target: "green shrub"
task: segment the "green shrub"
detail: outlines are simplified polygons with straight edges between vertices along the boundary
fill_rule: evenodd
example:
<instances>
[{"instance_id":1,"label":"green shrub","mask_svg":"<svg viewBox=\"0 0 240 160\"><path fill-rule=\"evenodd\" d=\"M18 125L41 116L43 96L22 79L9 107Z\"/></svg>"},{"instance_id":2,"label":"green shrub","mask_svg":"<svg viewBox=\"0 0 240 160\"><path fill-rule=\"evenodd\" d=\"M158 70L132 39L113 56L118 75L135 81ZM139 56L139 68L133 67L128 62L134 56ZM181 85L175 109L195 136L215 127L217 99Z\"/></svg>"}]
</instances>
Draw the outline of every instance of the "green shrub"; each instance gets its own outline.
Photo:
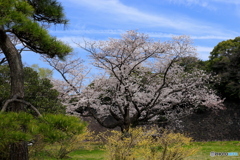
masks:
<instances>
[{"instance_id":1,"label":"green shrub","mask_svg":"<svg viewBox=\"0 0 240 160\"><path fill-rule=\"evenodd\" d=\"M1 130L0 135L0 151L1 157L8 157L9 150L8 149L10 144L19 142L24 141L30 141L33 137L33 135L37 133L37 127L35 119L29 114L21 112L22 113L9 112L8 113L4 113L0 114L0 126ZM24 130L25 132L22 131Z\"/></svg>"},{"instance_id":2,"label":"green shrub","mask_svg":"<svg viewBox=\"0 0 240 160\"><path fill-rule=\"evenodd\" d=\"M59 159L66 158L69 153L73 151L77 150L81 148L88 148L89 144L88 141L91 137L91 133L87 130L86 125L86 123L85 123L78 118L73 116L59 115L55 115L49 114L38 120L41 122L39 126L39 131L40 137L38 136L34 139L36 143L30 148L30 151L36 156L39 152L44 151L48 156ZM44 147L39 148L39 145Z\"/></svg>"},{"instance_id":3,"label":"green shrub","mask_svg":"<svg viewBox=\"0 0 240 160\"><path fill-rule=\"evenodd\" d=\"M86 148L88 143L87 139L91 139L91 134L87 130L86 123L82 121L76 117L64 115L59 114L59 115L48 114L41 117L35 118L30 114L23 112L18 113L12 112L0 113L0 126L1 130L0 135L0 150L1 158L8 157L9 151L9 146L13 143L24 141L30 142L34 143L29 148L30 157L34 157L38 156L41 152L45 152L51 157L59 159L65 158L69 153L82 147Z\"/></svg>"},{"instance_id":4,"label":"green shrub","mask_svg":"<svg viewBox=\"0 0 240 160\"><path fill-rule=\"evenodd\" d=\"M157 130L153 128L149 129L145 129L140 127L138 128L130 129L128 133L123 134L118 131L111 131L110 135L101 134L101 136L106 142L105 148L106 152L106 158L110 160L135 160L139 159L144 160L180 160L193 154L198 150L194 148L189 148L185 146L190 143L192 139L184 136L184 135L177 133L173 133L165 131L160 134Z\"/></svg>"}]
</instances>

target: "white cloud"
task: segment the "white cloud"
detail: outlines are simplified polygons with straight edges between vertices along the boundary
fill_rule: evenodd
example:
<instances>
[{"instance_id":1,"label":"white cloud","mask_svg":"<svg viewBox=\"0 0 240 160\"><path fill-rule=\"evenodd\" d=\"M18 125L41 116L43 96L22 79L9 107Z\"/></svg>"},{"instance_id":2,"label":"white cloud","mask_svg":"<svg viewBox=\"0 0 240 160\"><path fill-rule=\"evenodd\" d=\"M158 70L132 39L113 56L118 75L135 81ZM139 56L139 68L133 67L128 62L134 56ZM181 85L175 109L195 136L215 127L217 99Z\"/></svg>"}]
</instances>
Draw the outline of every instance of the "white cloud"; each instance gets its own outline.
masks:
<instances>
[{"instance_id":1,"label":"white cloud","mask_svg":"<svg viewBox=\"0 0 240 160\"><path fill-rule=\"evenodd\" d=\"M170 3L179 4L187 6L192 6L196 5L202 7L212 10L215 10L226 7L227 6L225 6L227 4L232 5L240 5L240 1L238 0L168 0ZM225 5L223 5L221 4L226 4Z\"/></svg>"},{"instance_id":2,"label":"white cloud","mask_svg":"<svg viewBox=\"0 0 240 160\"><path fill-rule=\"evenodd\" d=\"M104 35L105 38L110 37L113 35L117 35L118 36L126 32L126 30L113 30L115 29L109 30L104 30L90 29L92 30L85 29L81 29L79 30L51 30L50 33L56 35L58 35L58 37L64 37L64 41L69 41L72 39L79 39L80 36L81 38L81 39L86 36L96 35L100 35L100 36ZM222 34L220 33L216 35L207 35L191 36L192 39L203 40L223 40L236 38L234 37L239 34L237 34L237 33L229 35L227 34ZM142 32L153 38L171 38L174 36L180 36L178 35L169 33L157 32ZM67 34L70 36L65 36ZM61 36L62 35L64 36Z\"/></svg>"},{"instance_id":3,"label":"white cloud","mask_svg":"<svg viewBox=\"0 0 240 160\"><path fill-rule=\"evenodd\" d=\"M154 25L165 26L169 26L175 28L177 28L175 22L174 22L167 18L163 16L159 16L153 15L146 13L142 12L136 8L130 7L126 5L125 5L118 0L69 0L79 5L84 5L82 6L88 7L94 10L98 10L103 13L106 13L114 15L116 19L121 18L125 20L125 21L129 20L137 22L145 22L147 26L147 24L151 23L151 25L156 24Z\"/></svg>"},{"instance_id":4,"label":"white cloud","mask_svg":"<svg viewBox=\"0 0 240 160\"><path fill-rule=\"evenodd\" d=\"M200 5L198 6L206 7L214 2L231 4L240 4L240 1L238 0L167 0L170 2L178 4L193 5Z\"/></svg>"},{"instance_id":5,"label":"white cloud","mask_svg":"<svg viewBox=\"0 0 240 160\"><path fill-rule=\"evenodd\" d=\"M207 0L168 0L170 3L179 4L187 6L198 6L209 9L210 10L216 10L216 6L212 5L211 4L211 0L205 1Z\"/></svg>"},{"instance_id":6,"label":"white cloud","mask_svg":"<svg viewBox=\"0 0 240 160\"><path fill-rule=\"evenodd\" d=\"M206 36L208 35L202 36L189 36L193 39L200 40L220 40L233 39L235 35L231 35L224 34L220 35L210 35ZM158 32L147 32L146 35L147 33L150 37L157 38L172 38L174 36L178 36L180 35L170 34Z\"/></svg>"},{"instance_id":7,"label":"white cloud","mask_svg":"<svg viewBox=\"0 0 240 160\"><path fill-rule=\"evenodd\" d=\"M213 47L206 47L202 46L198 46L196 47L198 52L206 52L210 53L213 49Z\"/></svg>"},{"instance_id":8,"label":"white cloud","mask_svg":"<svg viewBox=\"0 0 240 160\"><path fill-rule=\"evenodd\" d=\"M240 4L240 1L238 0L213 0L211 1L224 3L227 4L225 3L230 4L236 5Z\"/></svg>"},{"instance_id":9,"label":"white cloud","mask_svg":"<svg viewBox=\"0 0 240 160\"><path fill-rule=\"evenodd\" d=\"M97 11L99 13L99 17L103 14L98 20L102 18L103 20L106 16L112 20L109 21L114 21L115 23L111 22L107 22L110 24L120 25L124 27L128 25L132 27L134 26L142 28L152 28L152 27L161 29L161 27L167 29L172 32L179 33L184 33L188 35L214 35L213 37L227 37L231 37L236 34L231 31L230 32L222 31L216 24L208 23L189 18L185 16L176 15L176 13L166 15L161 13L155 14L148 13L133 7L128 6L124 4L119 0L69 0L76 5L87 8L93 11ZM180 3L186 2L204 6L208 5L206 1L200 0L179 0ZM228 32L228 35L224 34ZM170 0L173 1L178 1L176 0ZM117 19L117 24L116 23ZM210 38L212 37L207 37Z\"/></svg>"},{"instance_id":10,"label":"white cloud","mask_svg":"<svg viewBox=\"0 0 240 160\"><path fill-rule=\"evenodd\" d=\"M189 5L187 6L192 5L198 5L203 7L207 7L208 6L208 2L205 1L207 0L168 0L173 3L180 4Z\"/></svg>"},{"instance_id":11,"label":"white cloud","mask_svg":"<svg viewBox=\"0 0 240 160\"><path fill-rule=\"evenodd\" d=\"M210 53L213 49L213 47L198 46L196 48L198 53L198 57L203 60L207 60L210 58L208 58L210 54Z\"/></svg>"},{"instance_id":12,"label":"white cloud","mask_svg":"<svg viewBox=\"0 0 240 160\"><path fill-rule=\"evenodd\" d=\"M89 29L81 29L77 30L76 29L72 30L63 30L65 31L59 30L51 30L50 33L55 34L61 34L65 35L67 33L69 35L73 34L74 35L78 35L93 34L105 34L109 35L118 34L118 35L123 33L126 31L122 30L105 30Z\"/></svg>"},{"instance_id":13,"label":"white cloud","mask_svg":"<svg viewBox=\"0 0 240 160\"><path fill-rule=\"evenodd\" d=\"M224 35L216 35L202 36L191 36L191 38L196 39L211 39L220 40L233 39L235 35L231 34L233 35L226 35L222 34Z\"/></svg>"}]
</instances>

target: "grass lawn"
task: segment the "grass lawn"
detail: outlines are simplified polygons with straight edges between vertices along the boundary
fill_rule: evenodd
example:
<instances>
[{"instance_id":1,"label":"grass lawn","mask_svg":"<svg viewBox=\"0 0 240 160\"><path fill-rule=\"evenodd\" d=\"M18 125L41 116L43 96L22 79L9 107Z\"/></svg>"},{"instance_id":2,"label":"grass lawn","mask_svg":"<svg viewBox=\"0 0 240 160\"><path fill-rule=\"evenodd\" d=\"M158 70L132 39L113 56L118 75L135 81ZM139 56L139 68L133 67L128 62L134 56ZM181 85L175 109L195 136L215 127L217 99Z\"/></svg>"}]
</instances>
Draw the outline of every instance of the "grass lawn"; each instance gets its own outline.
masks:
<instances>
[{"instance_id":1,"label":"grass lawn","mask_svg":"<svg viewBox=\"0 0 240 160\"><path fill-rule=\"evenodd\" d=\"M69 155L72 159L77 160L104 160L104 151L99 149L96 149L91 151L85 150L80 150L73 152L70 154Z\"/></svg>"},{"instance_id":2,"label":"grass lawn","mask_svg":"<svg viewBox=\"0 0 240 160\"><path fill-rule=\"evenodd\" d=\"M212 142L194 142L189 146L187 147L194 147L199 148L199 149L198 153L192 156L185 159L186 160L232 160L230 159L240 160L240 146L240 141L216 141ZM92 150L78 150L73 152L68 155L70 158L68 159L75 160L104 160L104 151L99 148L102 146L94 146L94 149ZM233 157L227 156L219 156L211 157L210 154L211 151L218 152L237 152L239 155L239 156L231 156ZM44 159L49 160L55 160L50 158L44 157Z\"/></svg>"},{"instance_id":3,"label":"grass lawn","mask_svg":"<svg viewBox=\"0 0 240 160\"><path fill-rule=\"evenodd\" d=\"M214 141L212 142L193 142L191 146L196 147L200 147L200 149L198 153L197 154L190 157L186 158L186 160L232 160L230 159L240 160L240 141ZM217 156L211 157L210 154L211 151L218 152L237 152L239 156Z\"/></svg>"},{"instance_id":4,"label":"grass lawn","mask_svg":"<svg viewBox=\"0 0 240 160\"><path fill-rule=\"evenodd\" d=\"M99 145L93 144L91 150L82 150L84 149L74 151L70 153L67 156L70 158L64 158L64 160L104 160L104 153L106 152L101 149L102 145ZM55 158L51 158L46 155L48 154L43 151L41 154L36 157L31 157L30 160L58 160Z\"/></svg>"}]
</instances>

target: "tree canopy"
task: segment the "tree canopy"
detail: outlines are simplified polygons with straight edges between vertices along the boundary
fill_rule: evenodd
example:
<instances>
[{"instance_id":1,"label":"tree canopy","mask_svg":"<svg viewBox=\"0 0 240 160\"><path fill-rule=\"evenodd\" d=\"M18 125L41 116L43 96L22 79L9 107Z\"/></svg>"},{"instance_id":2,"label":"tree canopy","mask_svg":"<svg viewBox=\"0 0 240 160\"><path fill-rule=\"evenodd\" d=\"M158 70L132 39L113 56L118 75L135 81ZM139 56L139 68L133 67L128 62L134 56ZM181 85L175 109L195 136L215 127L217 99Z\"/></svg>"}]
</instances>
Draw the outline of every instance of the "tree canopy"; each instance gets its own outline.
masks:
<instances>
[{"instance_id":1,"label":"tree canopy","mask_svg":"<svg viewBox=\"0 0 240 160\"><path fill-rule=\"evenodd\" d=\"M53 57L56 55L61 58L68 54L71 50L71 48L55 38L48 34L47 30L44 27L44 23L49 24L49 23L58 24L67 24L68 20L66 20L62 11L63 9L59 2L55 0L40 0L42 1L36 0L3 0L0 4L1 10L1 14L0 27L1 31L7 33L15 35L21 42L24 46L37 53L46 54L51 57Z\"/></svg>"},{"instance_id":2,"label":"tree canopy","mask_svg":"<svg viewBox=\"0 0 240 160\"><path fill-rule=\"evenodd\" d=\"M57 90L53 89L53 86L50 80L46 78L41 78L39 74L33 69L29 67L24 67L25 82L24 83L25 97L25 101L29 102L39 110L41 114L46 113L65 113L66 108L63 106L58 98L59 94ZM0 90L2 91L0 94L0 109L9 97L10 95L10 74L9 67L6 65L2 66L0 66ZM35 112L31 110L27 111L35 115Z\"/></svg>"},{"instance_id":3,"label":"tree canopy","mask_svg":"<svg viewBox=\"0 0 240 160\"><path fill-rule=\"evenodd\" d=\"M105 74L94 79L90 85L75 94L68 95L65 90L76 91L75 85L69 80L67 81L69 85L63 90L60 85L56 85L56 89L64 93L68 103L68 111L78 112L82 116L92 116L103 126L109 128L120 127L123 132L128 130L130 126L157 123L164 121L174 121L185 115L191 114L194 109L202 105L212 109L222 109L222 100L216 95L214 91L208 88L208 83L215 78L203 71L196 68L191 70L191 72L185 72L186 67L178 65L179 60L183 60L184 57L195 56L195 49L191 44L191 40L186 36L174 37L172 41L164 42L155 42L146 35L135 31L129 31L122 35L121 39L110 39L106 41L90 42L86 42L86 45L81 47L89 52L95 66L105 71ZM62 69L67 73L71 73L73 80L82 80L82 76L72 74L77 72L74 66L67 62L66 64L54 65L54 68Z\"/></svg>"},{"instance_id":4,"label":"tree canopy","mask_svg":"<svg viewBox=\"0 0 240 160\"><path fill-rule=\"evenodd\" d=\"M35 64L31 65L31 69L32 67L34 70L34 71L38 72L39 77L42 78L52 78L53 73L50 69L46 68L39 67L37 64Z\"/></svg>"},{"instance_id":5,"label":"tree canopy","mask_svg":"<svg viewBox=\"0 0 240 160\"><path fill-rule=\"evenodd\" d=\"M220 77L220 83L215 85L215 86L222 97L225 97L230 100L239 100L240 98L240 83L239 85L240 79L240 75L239 71L240 65L240 37L236 37L235 39L231 39L224 41L220 42L217 46L216 45L210 55L208 63L208 70L211 71Z\"/></svg>"}]
</instances>

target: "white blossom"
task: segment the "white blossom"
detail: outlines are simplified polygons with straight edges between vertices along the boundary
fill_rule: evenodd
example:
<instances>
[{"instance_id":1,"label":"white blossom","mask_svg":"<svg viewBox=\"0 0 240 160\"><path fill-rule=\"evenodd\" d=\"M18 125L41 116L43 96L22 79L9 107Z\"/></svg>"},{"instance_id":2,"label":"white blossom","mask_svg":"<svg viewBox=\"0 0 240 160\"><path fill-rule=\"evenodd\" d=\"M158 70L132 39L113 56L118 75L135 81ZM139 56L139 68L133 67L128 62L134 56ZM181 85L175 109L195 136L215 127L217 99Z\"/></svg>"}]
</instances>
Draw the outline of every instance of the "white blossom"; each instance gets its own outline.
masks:
<instances>
[{"instance_id":1,"label":"white blossom","mask_svg":"<svg viewBox=\"0 0 240 160\"><path fill-rule=\"evenodd\" d=\"M184 72L184 68L180 66L176 63L179 58L197 55L196 50L192 45L192 41L186 36L174 37L172 41L164 42L155 42L146 35L134 31L130 31L123 35L121 39L110 39L107 41L91 42L81 47L90 53L93 60L93 65L105 70L106 75L95 79L91 84L77 94L77 105L69 105L74 111L78 107L86 110L81 112L82 115L88 115L92 116L102 125L109 128L120 127L124 130L131 125L135 125L147 123L153 123L164 117L167 121L176 120L185 115L191 114L195 108L202 105L212 109L223 109L222 100L216 95L214 91L208 88L207 84L215 78L199 69L194 69L190 72ZM74 67L68 66L66 71L71 75L69 80L70 84L59 86L58 90L66 96L74 95L74 93L70 94L66 93L66 88L70 87L78 87L74 80L82 80L83 76ZM112 121L106 122L108 117L112 117ZM76 89L72 88L73 93Z\"/></svg>"}]
</instances>

